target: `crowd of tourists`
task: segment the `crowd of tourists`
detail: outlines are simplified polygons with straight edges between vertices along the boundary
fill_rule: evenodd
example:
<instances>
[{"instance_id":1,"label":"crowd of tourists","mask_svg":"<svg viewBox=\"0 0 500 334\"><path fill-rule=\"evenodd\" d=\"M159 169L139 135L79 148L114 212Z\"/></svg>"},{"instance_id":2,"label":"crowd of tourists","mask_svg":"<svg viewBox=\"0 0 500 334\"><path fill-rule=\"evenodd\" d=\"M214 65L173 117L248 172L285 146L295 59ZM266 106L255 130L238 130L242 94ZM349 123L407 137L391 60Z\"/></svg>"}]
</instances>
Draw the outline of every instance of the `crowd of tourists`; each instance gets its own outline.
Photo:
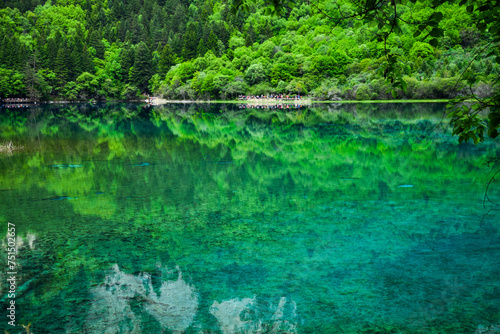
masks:
<instances>
[{"instance_id":1,"label":"crowd of tourists","mask_svg":"<svg viewBox=\"0 0 500 334\"><path fill-rule=\"evenodd\" d=\"M9 108L28 108L32 106L33 101L27 98L1 98L0 96L0 104L2 107Z\"/></svg>"},{"instance_id":2,"label":"crowd of tourists","mask_svg":"<svg viewBox=\"0 0 500 334\"><path fill-rule=\"evenodd\" d=\"M302 100L303 98L302 96L298 95L275 94L274 94L271 94L267 95L239 95L238 98L240 100L259 100L266 99L285 100Z\"/></svg>"},{"instance_id":3,"label":"crowd of tourists","mask_svg":"<svg viewBox=\"0 0 500 334\"><path fill-rule=\"evenodd\" d=\"M291 104L273 104L269 105L249 104L240 104L238 107L241 109L298 109L303 107L303 105L299 104L293 104L289 103Z\"/></svg>"},{"instance_id":4,"label":"crowd of tourists","mask_svg":"<svg viewBox=\"0 0 500 334\"><path fill-rule=\"evenodd\" d=\"M6 99L0 98L0 101L2 101L6 103L26 103L33 102L30 99L26 98L4 98Z\"/></svg>"}]
</instances>

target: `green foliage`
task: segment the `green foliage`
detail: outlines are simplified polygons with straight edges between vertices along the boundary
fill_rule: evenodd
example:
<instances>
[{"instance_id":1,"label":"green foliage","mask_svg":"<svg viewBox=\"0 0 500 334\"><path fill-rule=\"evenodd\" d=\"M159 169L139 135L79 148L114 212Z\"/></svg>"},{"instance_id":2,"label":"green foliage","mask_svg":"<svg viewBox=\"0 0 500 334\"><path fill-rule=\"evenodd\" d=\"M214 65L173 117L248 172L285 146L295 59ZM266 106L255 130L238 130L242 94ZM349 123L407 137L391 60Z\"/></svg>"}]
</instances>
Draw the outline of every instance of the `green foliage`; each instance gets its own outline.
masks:
<instances>
[{"instance_id":1,"label":"green foliage","mask_svg":"<svg viewBox=\"0 0 500 334\"><path fill-rule=\"evenodd\" d=\"M309 71L314 74L323 76L330 77L336 74L342 74L343 70L338 64L334 58L330 56L320 55L313 58L310 66Z\"/></svg>"},{"instance_id":2,"label":"green foliage","mask_svg":"<svg viewBox=\"0 0 500 334\"><path fill-rule=\"evenodd\" d=\"M126 84L121 94L124 97L128 99L136 99L139 97L140 93L139 89L135 86Z\"/></svg>"},{"instance_id":3,"label":"green foliage","mask_svg":"<svg viewBox=\"0 0 500 334\"><path fill-rule=\"evenodd\" d=\"M230 38L229 43L229 47L234 50L245 45L245 41L243 38L235 36L234 36Z\"/></svg>"},{"instance_id":4,"label":"green foliage","mask_svg":"<svg viewBox=\"0 0 500 334\"><path fill-rule=\"evenodd\" d=\"M249 66L245 73L245 79L252 85L259 83L262 81L266 79L266 74L264 68L261 63L257 63Z\"/></svg>"},{"instance_id":5,"label":"green foliage","mask_svg":"<svg viewBox=\"0 0 500 334\"><path fill-rule=\"evenodd\" d=\"M87 72L83 72L76 80L80 88L80 92L79 93L81 98L84 99L88 98L93 97L97 89L99 84L95 76Z\"/></svg>"},{"instance_id":6,"label":"green foliage","mask_svg":"<svg viewBox=\"0 0 500 334\"><path fill-rule=\"evenodd\" d=\"M368 85L364 84L363 84L358 87L357 86L356 95L356 99L359 100L371 100L372 96L372 91Z\"/></svg>"},{"instance_id":7,"label":"green foliage","mask_svg":"<svg viewBox=\"0 0 500 334\"><path fill-rule=\"evenodd\" d=\"M262 54L264 57L271 58L273 57L276 46L274 42L270 40L268 40L261 44L259 50Z\"/></svg>"},{"instance_id":8,"label":"green foliage","mask_svg":"<svg viewBox=\"0 0 500 334\"><path fill-rule=\"evenodd\" d=\"M11 70L0 68L0 96L11 97L15 96L19 96L20 94L24 93L25 86L23 82L23 75L15 70Z\"/></svg>"},{"instance_id":9,"label":"green foliage","mask_svg":"<svg viewBox=\"0 0 500 334\"><path fill-rule=\"evenodd\" d=\"M409 53L410 57L414 58L415 59L419 57L423 59L428 57L434 54L434 50L430 44L416 41L418 42L415 42Z\"/></svg>"},{"instance_id":10,"label":"green foliage","mask_svg":"<svg viewBox=\"0 0 500 334\"><path fill-rule=\"evenodd\" d=\"M248 90L248 86L242 81L235 81L237 80L230 82L226 87L226 91L228 96L232 98L234 98L240 95L246 94Z\"/></svg>"}]
</instances>

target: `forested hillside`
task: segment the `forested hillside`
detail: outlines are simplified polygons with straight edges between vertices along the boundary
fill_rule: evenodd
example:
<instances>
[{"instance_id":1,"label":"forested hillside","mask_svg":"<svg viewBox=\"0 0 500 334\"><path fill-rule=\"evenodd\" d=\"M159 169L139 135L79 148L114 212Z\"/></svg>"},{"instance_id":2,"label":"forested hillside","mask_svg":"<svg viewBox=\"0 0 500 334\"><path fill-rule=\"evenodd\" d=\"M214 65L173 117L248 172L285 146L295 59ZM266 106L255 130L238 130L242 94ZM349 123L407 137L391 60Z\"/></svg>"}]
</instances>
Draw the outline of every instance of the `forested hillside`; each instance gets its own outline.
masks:
<instances>
[{"instance_id":1,"label":"forested hillside","mask_svg":"<svg viewBox=\"0 0 500 334\"><path fill-rule=\"evenodd\" d=\"M43 99L132 99L145 92L172 99L230 99L242 94L262 94L275 93L308 94L319 100L362 99L386 99L391 97L388 86L378 70L383 59L384 47L401 56L399 64L408 84L407 92L398 92L400 98L448 98L457 95L455 87L460 75L466 68L484 80L473 89L479 97L491 94L491 82L500 72L499 65L486 56L475 57L491 38L480 34L465 6L445 3L436 9L445 16L439 24L444 33L436 47L429 45L429 34L418 35L416 25L410 24L412 20L424 20L434 13L425 1L398 7L400 17L409 23L401 25L402 33L391 35L387 44L377 40L366 26L357 26L354 20L333 21L317 10L318 6L327 12L329 2L299 1L282 16L267 16L258 1L246 11L230 12L230 2L224 0L3 0L0 11L0 97L33 97Z\"/></svg>"}]
</instances>

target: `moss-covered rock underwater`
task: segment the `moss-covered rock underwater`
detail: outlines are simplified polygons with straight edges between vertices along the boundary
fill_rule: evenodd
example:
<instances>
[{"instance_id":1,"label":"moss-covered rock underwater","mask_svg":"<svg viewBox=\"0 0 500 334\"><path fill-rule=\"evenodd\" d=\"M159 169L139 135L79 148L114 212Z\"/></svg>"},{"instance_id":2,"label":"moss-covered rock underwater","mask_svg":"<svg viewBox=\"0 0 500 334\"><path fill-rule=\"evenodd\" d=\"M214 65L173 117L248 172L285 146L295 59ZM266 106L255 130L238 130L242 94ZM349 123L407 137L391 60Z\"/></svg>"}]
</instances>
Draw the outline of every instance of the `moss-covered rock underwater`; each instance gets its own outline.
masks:
<instances>
[{"instance_id":1,"label":"moss-covered rock underwater","mask_svg":"<svg viewBox=\"0 0 500 334\"><path fill-rule=\"evenodd\" d=\"M19 321L32 322L35 333L98 332L106 328L116 332L204 331L243 332L280 330L287 332L474 332L477 326L499 323L498 215L492 212L483 219L482 196L491 171L484 164L485 157L499 154L499 144L490 141L481 146L457 145L446 126L438 126L444 105L354 105L303 109L291 112L242 111L230 106L166 106L147 109L127 105L48 107L25 114L7 110L0 119L1 139L14 140L25 147L25 151L0 158L0 221L16 223L25 242L20 251ZM498 188L492 187L489 198L499 200ZM168 293L176 287L185 292L179 295ZM182 306L172 311L175 302ZM181 319L176 324L166 319Z\"/></svg>"}]
</instances>

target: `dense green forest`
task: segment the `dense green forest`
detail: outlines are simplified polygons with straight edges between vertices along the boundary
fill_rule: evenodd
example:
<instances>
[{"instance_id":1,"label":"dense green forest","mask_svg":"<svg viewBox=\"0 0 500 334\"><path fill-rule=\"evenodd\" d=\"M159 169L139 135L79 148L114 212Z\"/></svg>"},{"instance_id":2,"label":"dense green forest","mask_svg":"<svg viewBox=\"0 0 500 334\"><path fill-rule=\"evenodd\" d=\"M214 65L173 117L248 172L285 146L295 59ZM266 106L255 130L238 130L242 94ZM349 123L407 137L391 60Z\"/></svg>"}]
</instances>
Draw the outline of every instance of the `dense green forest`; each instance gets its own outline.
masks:
<instances>
[{"instance_id":1,"label":"dense green forest","mask_svg":"<svg viewBox=\"0 0 500 334\"><path fill-rule=\"evenodd\" d=\"M408 85L406 92L399 91L397 98L453 98L460 92L456 85L463 71L469 71L481 79L473 88L473 93L480 97L492 95L492 83L500 71L500 66L490 57L484 57L480 53L493 37L480 32L474 24L474 14L465 7L448 1L436 8L444 16L438 25L443 32L436 47L429 44L429 34L418 34L418 28L410 20L426 20L435 12L425 1L398 6L398 16L409 23L400 25L401 33L391 35L386 43L376 39L366 25L356 25L356 19L335 22L324 14L330 4L326 2L313 3L299 0L281 16L265 15L265 6L258 1L249 5L248 11L231 12L231 2L222 0L4 0L0 10L0 97L32 97L44 100L133 99L145 93L172 99L230 99L242 94L256 95L274 93L307 94L318 100L363 100L392 98L388 83L378 71L384 58L385 49L401 56L398 65ZM341 5L349 9L349 0Z\"/></svg>"}]
</instances>

